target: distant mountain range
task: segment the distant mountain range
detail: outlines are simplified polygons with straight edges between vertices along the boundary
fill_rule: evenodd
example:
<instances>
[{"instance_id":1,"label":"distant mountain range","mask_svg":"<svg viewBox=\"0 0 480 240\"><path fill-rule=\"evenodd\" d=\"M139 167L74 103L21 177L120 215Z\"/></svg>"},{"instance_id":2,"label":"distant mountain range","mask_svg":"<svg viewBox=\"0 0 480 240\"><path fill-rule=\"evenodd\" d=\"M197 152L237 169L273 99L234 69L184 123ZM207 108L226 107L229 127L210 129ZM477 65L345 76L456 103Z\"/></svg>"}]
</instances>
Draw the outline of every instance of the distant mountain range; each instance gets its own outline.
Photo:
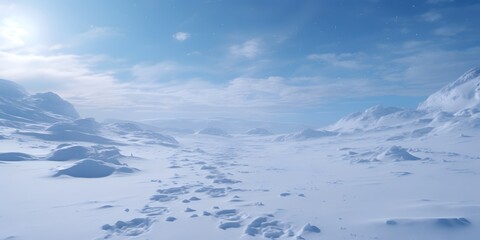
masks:
<instances>
[{"instance_id":1,"label":"distant mountain range","mask_svg":"<svg viewBox=\"0 0 480 240\"><path fill-rule=\"evenodd\" d=\"M428 97L426 101L420 103L417 109L406 109L394 107L375 106L364 111L351 114L331 125L320 129L310 129L305 126L291 124L253 121L225 118L214 118L205 120L185 119L151 120L140 123L112 120L101 125L92 119L82 121L74 106L54 93L49 92L45 93L30 94L24 88L13 82L5 80L0 80L0 125L22 129L26 126L46 125L43 130L51 132L59 132L59 128L64 133L80 132L84 134L94 135L100 133L100 129L108 129L115 132L140 134L151 136L151 132L161 131L176 134L192 134L201 129L214 129L227 135L233 133L257 133L261 129L261 135L270 135L269 129L275 133L284 133L286 129L292 129L299 132L275 137L279 140L302 140L314 138L331 137L341 134L352 134L364 132L392 130L404 131L401 136L417 137L449 130L453 128L459 129L480 128L480 67L469 70L459 78ZM170 144L176 144L176 140L168 136L154 136ZM99 140L108 142L103 137ZM119 127L125 128L120 131ZM254 131L249 129L258 129Z\"/></svg>"}]
</instances>

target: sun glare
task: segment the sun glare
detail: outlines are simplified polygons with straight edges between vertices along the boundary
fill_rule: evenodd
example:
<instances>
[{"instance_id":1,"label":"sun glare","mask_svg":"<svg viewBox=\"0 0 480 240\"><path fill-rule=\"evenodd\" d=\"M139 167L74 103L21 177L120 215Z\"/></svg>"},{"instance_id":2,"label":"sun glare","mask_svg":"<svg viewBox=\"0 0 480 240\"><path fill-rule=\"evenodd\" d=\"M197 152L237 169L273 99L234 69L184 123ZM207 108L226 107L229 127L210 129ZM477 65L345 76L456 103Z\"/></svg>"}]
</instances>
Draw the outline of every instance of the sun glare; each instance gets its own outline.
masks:
<instances>
[{"instance_id":1,"label":"sun glare","mask_svg":"<svg viewBox=\"0 0 480 240\"><path fill-rule=\"evenodd\" d=\"M29 33L29 31L17 21L10 19L4 19L2 22L2 31L1 33L4 39L4 40L9 47L18 47L22 46L26 44L26 37L28 37Z\"/></svg>"}]
</instances>

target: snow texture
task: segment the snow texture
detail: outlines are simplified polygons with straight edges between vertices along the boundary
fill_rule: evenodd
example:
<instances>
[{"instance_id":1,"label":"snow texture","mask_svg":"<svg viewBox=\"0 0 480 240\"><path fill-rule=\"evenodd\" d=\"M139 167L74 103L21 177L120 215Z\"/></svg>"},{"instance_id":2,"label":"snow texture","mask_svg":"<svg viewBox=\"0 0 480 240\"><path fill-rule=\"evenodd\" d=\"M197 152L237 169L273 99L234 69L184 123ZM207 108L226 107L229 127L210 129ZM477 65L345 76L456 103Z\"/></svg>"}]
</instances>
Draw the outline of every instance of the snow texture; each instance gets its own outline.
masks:
<instances>
[{"instance_id":1,"label":"snow texture","mask_svg":"<svg viewBox=\"0 0 480 240\"><path fill-rule=\"evenodd\" d=\"M92 118L80 118L72 106L53 93L31 95L13 82L0 80L0 184L0 230L0 239L259 239L312 239L445 240L452 239L475 240L480 236L480 192L475 190L475 183L480 182L480 155L479 68L472 70L431 96L416 109L376 106L345 117L325 128L308 129L304 127L274 136L258 122L249 121L245 126L232 128L242 122L229 119L206 121L179 120L177 125L172 119L169 126L150 126L144 122L139 123L115 120L100 123ZM186 122L193 124L186 129L204 129L195 134L189 131L174 131L170 126L185 126Z\"/></svg>"}]
</instances>

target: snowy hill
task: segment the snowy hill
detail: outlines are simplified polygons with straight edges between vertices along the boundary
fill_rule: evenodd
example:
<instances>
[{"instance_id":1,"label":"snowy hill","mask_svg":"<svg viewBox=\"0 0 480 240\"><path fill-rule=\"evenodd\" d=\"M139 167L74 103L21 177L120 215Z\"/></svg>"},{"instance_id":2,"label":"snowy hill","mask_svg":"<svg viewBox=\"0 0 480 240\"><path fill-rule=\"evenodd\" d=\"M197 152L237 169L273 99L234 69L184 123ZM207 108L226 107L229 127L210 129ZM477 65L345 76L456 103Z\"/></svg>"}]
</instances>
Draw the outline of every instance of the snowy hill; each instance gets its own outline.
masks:
<instances>
[{"instance_id":1,"label":"snowy hill","mask_svg":"<svg viewBox=\"0 0 480 240\"><path fill-rule=\"evenodd\" d=\"M468 71L455 81L449 84L427 98L427 100L419 105L418 110L425 110L430 112L435 111L442 111L456 113L468 109L475 109L476 112L480 111L480 67Z\"/></svg>"},{"instance_id":2,"label":"snowy hill","mask_svg":"<svg viewBox=\"0 0 480 240\"><path fill-rule=\"evenodd\" d=\"M273 140L279 142L285 141L294 140L305 140L322 138L327 137L337 136L338 134L339 133L335 132L323 130L306 129L300 132L285 135L281 135Z\"/></svg>"},{"instance_id":3,"label":"snowy hill","mask_svg":"<svg viewBox=\"0 0 480 240\"><path fill-rule=\"evenodd\" d=\"M426 128L429 132L435 129L442 132L450 131L453 129L468 129L480 127L480 67L468 71L455 81L451 83L429 96L426 101L420 103L418 108L414 110L391 107L376 106L350 115L325 128L326 130L348 133L371 131L398 130L405 129L405 131L419 129L423 133ZM417 131L411 133L418 136Z\"/></svg>"},{"instance_id":4,"label":"snowy hill","mask_svg":"<svg viewBox=\"0 0 480 240\"><path fill-rule=\"evenodd\" d=\"M246 132L247 135L253 135L264 136L273 135L273 133L272 133L266 129L262 128L253 128Z\"/></svg>"},{"instance_id":5,"label":"snowy hill","mask_svg":"<svg viewBox=\"0 0 480 240\"><path fill-rule=\"evenodd\" d=\"M374 128L379 125L377 124L379 121L387 116L404 111L404 109L393 107L386 107L378 105L371 108L369 108L364 111L351 114L341 119L331 126L330 125L327 129L334 131L353 132L361 130L370 129Z\"/></svg>"},{"instance_id":6,"label":"snowy hill","mask_svg":"<svg viewBox=\"0 0 480 240\"><path fill-rule=\"evenodd\" d=\"M23 123L52 123L60 121L71 120L79 118L79 114L72 105L57 95L51 92L45 93L40 93L32 95L27 92L24 88L13 82L0 79L0 125L11 125L18 126Z\"/></svg>"},{"instance_id":7,"label":"snowy hill","mask_svg":"<svg viewBox=\"0 0 480 240\"><path fill-rule=\"evenodd\" d=\"M214 136L227 137L231 137L227 132L222 129L218 128L205 128L197 132L197 134L209 135Z\"/></svg>"}]
</instances>

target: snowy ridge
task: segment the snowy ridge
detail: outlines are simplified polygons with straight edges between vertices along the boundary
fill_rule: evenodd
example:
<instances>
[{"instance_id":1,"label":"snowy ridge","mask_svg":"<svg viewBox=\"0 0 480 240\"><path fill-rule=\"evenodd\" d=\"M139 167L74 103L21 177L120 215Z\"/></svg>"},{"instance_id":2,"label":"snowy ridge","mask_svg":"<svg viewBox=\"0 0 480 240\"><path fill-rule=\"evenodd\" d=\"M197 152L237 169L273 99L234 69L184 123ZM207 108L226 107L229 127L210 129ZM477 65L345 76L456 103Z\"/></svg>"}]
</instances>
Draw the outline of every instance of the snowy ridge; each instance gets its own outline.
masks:
<instances>
[{"instance_id":1,"label":"snowy ridge","mask_svg":"<svg viewBox=\"0 0 480 240\"><path fill-rule=\"evenodd\" d=\"M468 109L477 109L473 111L478 111L480 108L480 67L477 67L468 71L455 81L449 84L427 98L427 100L419 105L418 109L431 112L434 111L442 111L454 113Z\"/></svg>"},{"instance_id":2,"label":"snowy ridge","mask_svg":"<svg viewBox=\"0 0 480 240\"><path fill-rule=\"evenodd\" d=\"M71 120L79 118L79 115L72 105L55 94L50 92L31 95L22 87L13 82L0 79L0 113L1 125L17 125L24 123L51 123L60 121Z\"/></svg>"},{"instance_id":3,"label":"snowy ridge","mask_svg":"<svg viewBox=\"0 0 480 240\"><path fill-rule=\"evenodd\" d=\"M403 117L403 114L399 114L391 116L396 113L401 113L405 111L404 109L393 107L386 107L378 105L361 112L354 113L346 117L341 119L334 124L326 128L333 131L352 132L369 129L373 129L380 126L390 126L395 125L399 123L397 119ZM389 125L380 123L390 116L390 121L388 121Z\"/></svg>"}]
</instances>

